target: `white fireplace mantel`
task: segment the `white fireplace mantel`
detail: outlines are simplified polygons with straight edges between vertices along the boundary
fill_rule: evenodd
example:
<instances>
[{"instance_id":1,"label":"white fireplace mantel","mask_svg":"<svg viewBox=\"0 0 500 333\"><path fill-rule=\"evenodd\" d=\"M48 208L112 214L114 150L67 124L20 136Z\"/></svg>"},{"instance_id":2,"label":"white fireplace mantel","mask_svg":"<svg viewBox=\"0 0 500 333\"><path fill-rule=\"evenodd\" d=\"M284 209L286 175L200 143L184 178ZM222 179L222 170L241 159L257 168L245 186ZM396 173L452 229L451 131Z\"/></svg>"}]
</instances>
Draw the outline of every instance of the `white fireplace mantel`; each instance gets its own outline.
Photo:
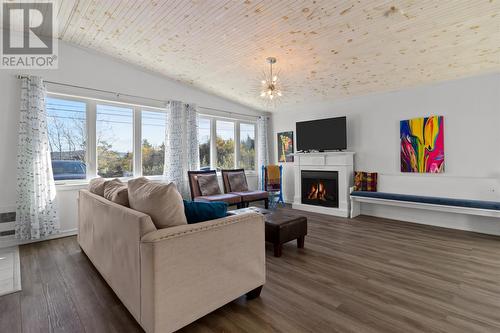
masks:
<instances>
[{"instance_id":1,"label":"white fireplace mantel","mask_svg":"<svg viewBox=\"0 0 500 333\"><path fill-rule=\"evenodd\" d=\"M299 153L295 154L294 168L295 174L295 191L294 200L292 206L295 209L327 214L345 217L349 217L349 187L352 186L354 167L354 152L321 152L316 153ZM339 201L339 208L334 208L305 204L302 203L301 198L302 191L301 184L301 170L320 171L338 171Z\"/></svg>"}]
</instances>

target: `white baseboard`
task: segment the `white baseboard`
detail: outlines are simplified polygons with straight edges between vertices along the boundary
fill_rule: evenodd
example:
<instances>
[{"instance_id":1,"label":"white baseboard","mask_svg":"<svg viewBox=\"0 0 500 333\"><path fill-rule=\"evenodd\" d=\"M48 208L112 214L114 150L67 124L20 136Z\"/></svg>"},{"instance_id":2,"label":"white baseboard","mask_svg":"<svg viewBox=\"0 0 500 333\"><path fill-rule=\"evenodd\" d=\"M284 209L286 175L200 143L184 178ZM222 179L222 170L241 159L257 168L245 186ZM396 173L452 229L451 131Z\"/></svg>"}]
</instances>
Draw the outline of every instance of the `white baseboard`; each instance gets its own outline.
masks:
<instances>
[{"instance_id":1,"label":"white baseboard","mask_svg":"<svg viewBox=\"0 0 500 333\"><path fill-rule=\"evenodd\" d=\"M42 241L76 235L77 235L78 228L73 228L75 229L64 230L57 234L42 238L35 240L19 240L14 237L14 235L4 236L5 237L0 237L0 248L2 248L21 245L39 242Z\"/></svg>"}]
</instances>

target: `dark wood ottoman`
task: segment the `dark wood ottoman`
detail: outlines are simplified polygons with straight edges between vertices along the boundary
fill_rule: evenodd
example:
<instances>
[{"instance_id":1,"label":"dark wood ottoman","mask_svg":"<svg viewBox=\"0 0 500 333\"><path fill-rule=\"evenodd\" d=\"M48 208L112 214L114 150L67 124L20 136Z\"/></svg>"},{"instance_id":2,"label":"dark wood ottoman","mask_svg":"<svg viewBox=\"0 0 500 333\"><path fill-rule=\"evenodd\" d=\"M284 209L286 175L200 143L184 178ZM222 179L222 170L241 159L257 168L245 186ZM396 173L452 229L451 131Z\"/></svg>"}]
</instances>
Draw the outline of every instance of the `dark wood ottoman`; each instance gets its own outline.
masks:
<instances>
[{"instance_id":1,"label":"dark wood ottoman","mask_svg":"<svg viewBox=\"0 0 500 333\"><path fill-rule=\"evenodd\" d=\"M280 257L282 253L282 245L285 243L296 239L298 248L304 248L305 237L307 234L307 218L304 216L300 216L289 214L282 212L272 212L265 215L265 237L266 241L272 243L274 247L274 257Z\"/></svg>"},{"instance_id":2,"label":"dark wood ottoman","mask_svg":"<svg viewBox=\"0 0 500 333\"><path fill-rule=\"evenodd\" d=\"M246 208L233 210L227 213L231 215L236 215L248 212L257 212L264 215L265 221L265 240L273 244L275 257L280 257L282 253L282 245L285 243L296 239L298 248L304 248L305 237L307 234L307 218L304 216L295 215L280 211L274 211L257 207Z\"/></svg>"}]
</instances>

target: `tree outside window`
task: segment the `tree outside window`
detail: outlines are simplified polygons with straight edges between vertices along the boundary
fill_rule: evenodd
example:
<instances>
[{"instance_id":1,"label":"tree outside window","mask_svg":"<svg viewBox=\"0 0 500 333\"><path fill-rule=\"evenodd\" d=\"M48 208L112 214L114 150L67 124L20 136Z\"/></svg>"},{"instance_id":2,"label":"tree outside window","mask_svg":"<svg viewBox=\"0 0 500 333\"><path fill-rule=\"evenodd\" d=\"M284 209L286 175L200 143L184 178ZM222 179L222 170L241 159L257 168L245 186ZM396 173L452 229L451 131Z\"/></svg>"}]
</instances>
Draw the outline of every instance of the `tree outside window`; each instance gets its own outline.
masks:
<instances>
[{"instance_id":1,"label":"tree outside window","mask_svg":"<svg viewBox=\"0 0 500 333\"><path fill-rule=\"evenodd\" d=\"M217 162L217 169L231 169L235 167L235 151L234 128L235 124L233 122L216 120L216 140Z\"/></svg>"},{"instance_id":2,"label":"tree outside window","mask_svg":"<svg viewBox=\"0 0 500 333\"><path fill-rule=\"evenodd\" d=\"M242 123L240 125L240 159L239 164L240 168L247 170L255 170L255 125Z\"/></svg>"},{"instance_id":3,"label":"tree outside window","mask_svg":"<svg viewBox=\"0 0 500 333\"><path fill-rule=\"evenodd\" d=\"M104 178L123 177L129 177L133 176L133 109L109 105L103 105L97 104L96 109L97 159L97 174Z\"/></svg>"},{"instance_id":4,"label":"tree outside window","mask_svg":"<svg viewBox=\"0 0 500 333\"><path fill-rule=\"evenodd\" d=\"M55 180L66 180L85 179L87 166L86 159L87 141L86 118L86 103L70 100L47 97L46 101L47 121L49 144L51 154L53 174Z\"/></svg>"},{"instance_id":5,"label":"tree outside window","mask_svg":"<svg viewBox=\"0 0 500 333\"><path fill-rule=\"evenodd\" d=\"M200 169L210 169L210 154L211 132L211 123L210 119L204 118L198 118L198 129L199 147L200 165Z\"/></svg>"},{"instance_id":6,"label":"tree outside window","mask_svg":"<svg viewBox=\"0 0 500 333\"><path fill-rule=\"evenodd\" d=\"M148 111L142 110L142 174L145 176L154 176L163 175L164 168L165 146L166 112Z\"/></svg>"}]
</instances>

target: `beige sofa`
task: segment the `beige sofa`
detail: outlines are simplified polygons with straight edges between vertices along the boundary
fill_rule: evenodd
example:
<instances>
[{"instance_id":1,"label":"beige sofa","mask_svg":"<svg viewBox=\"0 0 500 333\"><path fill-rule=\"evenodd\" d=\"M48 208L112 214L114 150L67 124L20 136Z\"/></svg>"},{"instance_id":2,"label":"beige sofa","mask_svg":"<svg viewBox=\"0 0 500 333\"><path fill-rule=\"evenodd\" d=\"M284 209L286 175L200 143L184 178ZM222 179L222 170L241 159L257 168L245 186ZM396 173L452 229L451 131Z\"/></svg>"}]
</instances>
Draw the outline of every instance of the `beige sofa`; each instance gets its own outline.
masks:
<instances>
[{"instance_id":1,"label":"beige sofa","mask_svg":"<svg viewBox=\"0 0 500 333\"><path fill-rule=\"evenodd\" d=\"M178 226L157 230L148 215L114 203L98 195L93 194L86 190L79 190L79 224L78 241L82 249L133 316L146 332L173 332L244 294L258 296L261 287L265 282L265 260L264 225L263 217L255 213L244 214L195 224Z\"/></svg>"}]
</instances>

